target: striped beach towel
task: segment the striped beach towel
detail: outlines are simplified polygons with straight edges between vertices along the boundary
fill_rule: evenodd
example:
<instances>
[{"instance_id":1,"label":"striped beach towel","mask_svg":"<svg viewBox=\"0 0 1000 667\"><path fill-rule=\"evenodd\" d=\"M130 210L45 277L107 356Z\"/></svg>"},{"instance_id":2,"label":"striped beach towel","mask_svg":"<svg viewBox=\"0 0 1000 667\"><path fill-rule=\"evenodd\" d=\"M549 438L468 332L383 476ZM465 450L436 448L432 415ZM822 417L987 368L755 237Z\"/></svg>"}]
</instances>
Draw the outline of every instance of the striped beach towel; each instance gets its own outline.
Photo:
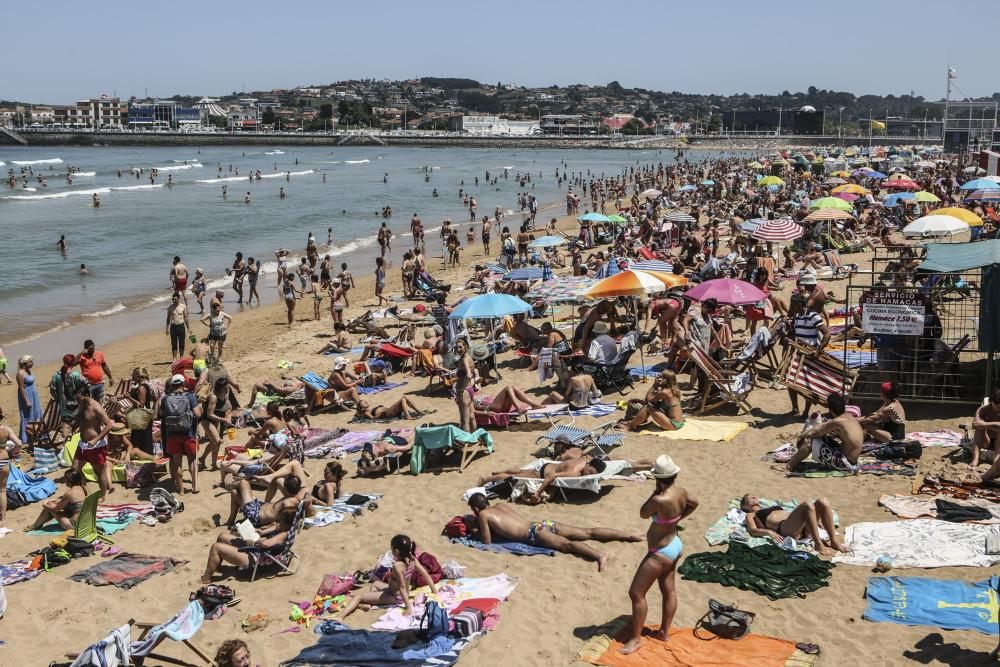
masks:
<instances>
[{"instance_id":1,"label":"striped beach towel","mask_svg":"<svg viewBox=\"0 0 1000 667\"><path fill-rule=\"evenodd\" d=\"M618 410L615 404L606 404L602 403L589 406L585 408L577 409L569 408L569 413L573 416L581 416L602 417L610 414ZM546 416L541 413L534 413L529 412L527 416L531 419L542 419Z\"/></svg>"}]
</instances>

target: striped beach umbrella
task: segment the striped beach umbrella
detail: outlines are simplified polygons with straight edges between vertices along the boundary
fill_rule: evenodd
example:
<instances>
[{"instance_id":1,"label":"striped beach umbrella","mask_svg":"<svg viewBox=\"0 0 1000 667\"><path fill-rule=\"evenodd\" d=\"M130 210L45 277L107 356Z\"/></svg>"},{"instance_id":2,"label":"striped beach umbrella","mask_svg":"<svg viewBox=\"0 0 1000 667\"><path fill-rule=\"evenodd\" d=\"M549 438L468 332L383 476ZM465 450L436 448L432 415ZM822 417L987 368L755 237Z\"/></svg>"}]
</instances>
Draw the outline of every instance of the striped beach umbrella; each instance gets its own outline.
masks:
<instances>
[{"instance_id":1,"label":"striped beach umbrella","mask_svg":"<svg viewBox=\"0 0 1000 667\"><path fill-rule=\"evenodd\" d=\"M1000 190L988 189L984 189L980 190L976 190L964 196L964 201L1000 201Z\"/></svg>"},{"instance_id":2,"label":"striped beach umbrella","mask_svg":"<svg viewBox=\"0 0 1000 667\"><path fill-rule=\"evenodd\" d=\"M672 264L661 260L642 260L644 261L630 262L628 269L633 269L645 271L656 271L668 273L672 272L673 268Z\"/></svg>"},{"instance_id":3,"label":"striped beach umbrella","mask_svg":"<svg viewBox=\"0 0 1000 667\"><path fill-rule=\"evenodd\" d=\"M543 299L550 303L569 302L578 302L583 300L582 293L597 282L594 278L579 276L569 276L567 277L558 277L537 285L526 294L525 298L529 300Z\"/></svg>"},{"instance_id":4,"label":"striped beach umbrella","mask_svg":"<svg viewBox=\"0 0 1000 667\"><path fill-rule=\"evenodd\" d=\"M850 212L839 209L828 208L824 208L812 212L804 219L809 222L820 221L828 221L854 218Z\"/></svg>"},{"instance_id":5,"label":"striped beach umbrella","mask_svg":"<svg viewBox=\"0 0 1000 667\"><path fill-rule=\"evenodd\" d=\"M696 223L697 222L694 217L687 213L680 211L675 211L666 215L664 219L670 222Z\"/></svg>"},{"instance_id":6,"label":"striped beach umbrella","mask_svg":"<svg viewBox=\"0 0 1000 667\"><path fill-rule=\"evenodd\" d=\"M645 296L664 291L673 285L668 285L662 278L647 272L629 269L599 281L582 293L585 298L592 299L612 298L622 296ZM673 276L682 280L685 280L681 276Z\"/></svg>"},{"instance_id":7,"label":"striped beach umbrella","mask_svg":"<svg viewBox=\"0 0 1000 667\"><path fill-rule=\"evenodd\" d=\"M751 234L753 238L763 241L785 241L794 239L803 235L803 228L790 219L784 218L785 219L768 220L756 228Z\"/></svg>"}]
</instances>

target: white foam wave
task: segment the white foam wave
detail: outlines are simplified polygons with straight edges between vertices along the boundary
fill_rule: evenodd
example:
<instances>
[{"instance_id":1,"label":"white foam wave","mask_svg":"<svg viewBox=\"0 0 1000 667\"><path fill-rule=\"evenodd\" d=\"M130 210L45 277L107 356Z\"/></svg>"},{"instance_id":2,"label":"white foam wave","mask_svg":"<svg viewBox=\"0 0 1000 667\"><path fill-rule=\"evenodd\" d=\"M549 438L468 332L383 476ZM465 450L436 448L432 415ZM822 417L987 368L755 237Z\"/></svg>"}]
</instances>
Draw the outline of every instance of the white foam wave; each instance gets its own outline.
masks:
<instances>
[{"instance_id":1,"label":"white foam wave","mask_svg":"<svg viewBox=\"0 0 1000 667\"><path fill-rule=\"evenodd\" d=\"M18 345L36 340L44 336L66 328L72 325L67 321L62 321L48 329L30 334L24 338L13 341L8 345Z\"/></svg>"},{"instance_id":2,"label":"white foam wave","mask_svg":"<svg viewBox=\"0 0 1000 667\"><path fill-rule=\"evenodd\" d=\"M27 160L17 161L19 160L12 160L12 164L22 166L26 166L40 164L59 164L63 163L63 160L59 158L53 158L51 159Z\"/></svg>"},{"instance_id":3,"label":"white foam wave","mask_svg":"<svg viewBox=\"0 0 1000 667\"><path fill-rule=\"evenodd\" d=\"M81 170L76 172L72 172L70 175L75 178L76 177L92 177L96 176L96 172L94 171L82 172Z\"/></svg>"},{"instance_id":4,"label":"white foam wave","mask_svg":"<svg viewBox=\"0 0 1000 667\"><path fill-rule=\"evenodd\" d=\"M154 167L158 171L173 171L186 170L194 168L201 168L204 166L200 163L195 162L195 163L175 165L176 166Z\"/></svg>"},{"instance_id":5,"label":"white foam wave","mask_svg":"<svg viewBox=\"0 0 1000 667\"><path fill-rule=\"evenodd\" d=\"M171 162L176 163L181 163L186 164L198 161L196 160L187 159L185 160L171 160Z\"/></svg>"},{"instance_id":6,"label":"white foam wave","mask_svg":"<svg viewBox=\"0 0 1000 667\"><path fill-rule=\"evenodd\" d=\"M280 155L285 154L285 152L280 150L276 150L272 151L268 151L263 154L267 155Z\"/></svg>"},{"instance_id":7,"label":"white foam wave","mask_svg":"<svg viewBox=\"0 0 1000 667\"><path fill-rule=\"evenodd\" d=\"M2 161L0 161L0 167L2 167L6 165L6 163Z\"/></svg>"},{"instance_id":8,"label":"white foam wave","mask_svg":"<svg viewBox=\"0 0 1000 667\"><path fill-rule=\"evenodd\" d=\"M363 164L368 163L371 161L368 159L364 159L360 160L345 160L344 163L347 164Z\"/></svg>"},{"instance_id":9,"label":"white foam wave","mask_svg":"<svg viewBox=\"0 0 1000 667\"><path fill-rule=\"evenodd\" d=\"M164 187L165 184L149 184L132 186L114 187L110 190L117 191L137 191L146 190Z\"/></svg>"},{"instance_id":10,"label":"white foam wave","mask_svg":"<svg viewBox=\"0 0 1000 667\"><path fill-rule=\"evenodd\" d=\"M4 197L4 199L16 200L35 201L64 198L76 195L85 195L90 196L94 194L105 194L111 192L111 188L104 187L99 188L80 190L75 190L41 195L19 196L15 195Z\"/></svg>"},{"instance_id":11,"label":"white foam wave","mask_svg":"<svg viewBox=\"0 0 1000 667\"><path fill-rule=\"evenodd\" d=\"M244 181L242 182L249 182L250 179L249 176L240 176L220 178L210 179L197 179L195 183L209 184Z\"/></svg>"},{"instance_id":12,"label":"white foam wave","mask_svg":"<svg viewBox=\"0 0 1000 667\"><path fill-rule=\"evenodd\" d=\"M250 183L251 180L256 181L256 176L252 180L249 172L246 176L240 176L210 179L198 179L194 182L204 184L214 184L230 182L241 182ZM315 173L313 169L291 172L281 172L261 175L261 179L282 178L286 176L297 176Z\"/></svg>"},{"instance_id":13,"label":"white foam wave","mask_svg":"<svg viewBox=\"0 0 1000 667\"><path fill-rule=\"evenodd\" d=\"M126 310L126 306L120 302L107 309L90 313L83 314L83 317L92 318L99 318L108 316Z\"/></svg>"},{"instance_id":14,"label":"white foam wave","mask_svg":"<svg viewBox=\"0 0 1000 667\"><path fill-rule=\"evenodd\" d=\"M21 188L20 191L23 192L36 192L38 188L32 187L28 187L26 188Z\"/></svg>"}]
</instances>

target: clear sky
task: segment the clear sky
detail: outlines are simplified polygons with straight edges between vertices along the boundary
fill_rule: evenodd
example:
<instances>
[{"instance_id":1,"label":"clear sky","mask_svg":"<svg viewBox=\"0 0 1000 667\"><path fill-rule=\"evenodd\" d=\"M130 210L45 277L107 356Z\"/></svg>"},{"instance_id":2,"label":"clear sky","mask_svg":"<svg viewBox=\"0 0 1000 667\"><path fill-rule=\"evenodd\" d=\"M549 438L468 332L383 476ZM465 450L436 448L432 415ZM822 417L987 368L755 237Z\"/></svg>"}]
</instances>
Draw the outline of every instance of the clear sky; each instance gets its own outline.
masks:
<instances>
[{"instance_id":1,"label":"clear sky","mask_svg":"<svg viewBox=\"0 0 1000 667\"><path fill-rule=\"evenodd\" d=\"M0 98L63 104L104 93L122 96L216 95L244 90L265 90L354 78L467 77L490 83L501 81L531 86L618 81L624 86L698 93L770 93L803 91L809 86L855 93L906 94L912 90L930 99L943 98L948 60L958 72L957 84L970 96L988 95L1000 89L995 42L988 33L1000 25L1000 0L884 2L880 0L785 0L647 1L620 0L412 2L264 1L212 2L176 0L168 2L114 2L29 4L30 11L8 17L0 31L6 65L0 78Z\"/></svg>"}]
</instances>

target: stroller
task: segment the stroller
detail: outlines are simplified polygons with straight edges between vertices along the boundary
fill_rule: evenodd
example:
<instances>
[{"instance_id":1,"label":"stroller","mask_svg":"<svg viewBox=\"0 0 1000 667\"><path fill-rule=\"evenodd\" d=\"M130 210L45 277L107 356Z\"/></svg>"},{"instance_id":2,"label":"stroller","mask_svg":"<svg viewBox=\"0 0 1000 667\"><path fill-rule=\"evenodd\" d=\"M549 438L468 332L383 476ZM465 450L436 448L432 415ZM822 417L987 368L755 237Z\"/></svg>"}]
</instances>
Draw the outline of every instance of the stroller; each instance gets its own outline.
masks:
<instances>
[{"instance_id":1,"label":"stroller","mask_svg":"<svg viewBox=\"0 0 1000 667\"><path fill-rule=\"evenodd\" d=\"M442 283L433 278L430 274L424 272L414 276L414 288L423 298L429 301L435 300L437 293L443 292L446 293L450 291L452 285Z\"/></svg>"},{"instance_id":2,"label":"stroller","mask_svg":"<svg viewBox=\"0 0 1000 667\"><path fill-rule=\"evenodd\" d=\"M595 383L602 392L613 388L623 395L634 387L634 380L629 371L628 362L640 343L640 334L636 331L630 331L621 339L618 353L610 363L601 364L585 361L578 362L576 371L590 374L593 378Z\"/></svg>"}]
</instances>

